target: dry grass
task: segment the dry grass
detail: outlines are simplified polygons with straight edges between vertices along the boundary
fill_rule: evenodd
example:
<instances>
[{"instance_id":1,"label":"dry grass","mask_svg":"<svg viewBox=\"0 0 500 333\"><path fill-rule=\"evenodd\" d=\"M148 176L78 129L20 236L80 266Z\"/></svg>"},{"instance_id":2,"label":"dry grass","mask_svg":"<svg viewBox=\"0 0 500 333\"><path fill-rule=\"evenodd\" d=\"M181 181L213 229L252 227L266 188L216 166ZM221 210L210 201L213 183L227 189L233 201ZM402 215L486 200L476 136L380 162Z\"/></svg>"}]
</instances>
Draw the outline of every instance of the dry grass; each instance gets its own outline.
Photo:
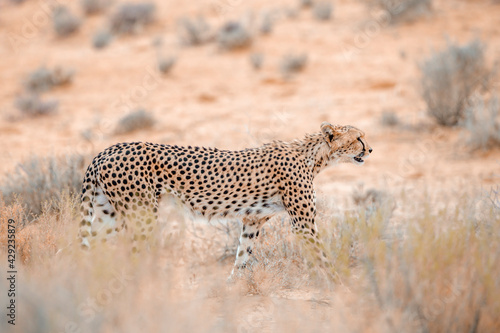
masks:
<instances>
[{"instance_id":1,"label":"dry grass","mask_svg":"<svg viewBox=\"0 0 500 333\"><path fill-rule=\"evenodd\" d=\"M134 258L129 255L130 244L119 237L114 245L108 244L85 254L71 245L55 256L55 250L74 240L78 223L77 210L78 202L67 196L60 203L60 209L41 214L37 222L18 229L18 286L19 318L31 318L20 321L16 329L27 332L37 327L42 332L77 330L84 332L187 331L300 331L419 332L494 332L500 328L500 320L497 315L500 311L500 245L498 241L500 226L500 208L497 191L488 196L468 196L439 210L431 209L431 199L410 200L400 198L397 203L403 213L396 216L383 204L373 209L359 208L344 212L322 207L318 221L322 238L335 260L335 266L343 284L331 285L318 270L309 268L302 259L304 251L290 232L287 218L278 216L266 225L255 251L256 260L233 285L225 283L231 268L239 225L234 223L210 225L182 217L175 208L164 216L167 220L158 236L158 245ZM6 218L21 220L26 213L21 205L0 202L0 247L4 249ZM398 233L391 232L396 222Z\"/></svg>"},{"instance_id":2,"label":"dry grass","mask_svg":"<svg viewBox=\"0 0 500 333\"><path fill-rule=\"evenodd\" d=\"M386 12L389 16L390 20L393 24L413 21L431 12L433 7L432 4L432 0L367 0L369 6L373 6L377 7Z\"/></svg>"},{"instance_id":3,"label":"dry grass","mask_svg":"<svg viewBox=\"0 0 500 333\"><path fill-rule=\"evenodd\" d=\"M74 195L79 194L86 164L85 158L79 155L73 155L64 157L42 157L34 156L22 163L18 164L12 173L4 176L0 185L0 193L5 203L9 205L16 203L22 207L26 217L30 219L40 216L43 211L48 212L58 208L66 195Z\"/></svg>"},{"instance_id":4,"label":"dry grass","mask_svg":"<svg viewBox=\"0 0 500 333\"><path fill-rule=\"evenodd\" d=\"M497 97L493 97L487 102L481 97L466 109L465 129L468 133L467 144L473 149L480 149L487 150L491 148L500 146L500 122L499 118L500 114L500 105Z\"/></svg>"}]
</instances>

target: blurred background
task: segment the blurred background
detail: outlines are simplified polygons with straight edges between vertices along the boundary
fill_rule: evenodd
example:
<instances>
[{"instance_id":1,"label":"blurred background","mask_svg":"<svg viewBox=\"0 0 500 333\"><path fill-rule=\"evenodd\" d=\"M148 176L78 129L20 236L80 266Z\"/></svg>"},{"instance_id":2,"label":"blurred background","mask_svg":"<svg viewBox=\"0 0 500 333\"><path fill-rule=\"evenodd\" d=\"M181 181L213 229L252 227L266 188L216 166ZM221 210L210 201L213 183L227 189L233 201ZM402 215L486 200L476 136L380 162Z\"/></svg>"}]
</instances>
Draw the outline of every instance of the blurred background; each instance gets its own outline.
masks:
<instances>
[{"instance_id":1,"label":"blurred background","mask_svg":"<svg viewBox=\"0 0 500 333\"><path fill-rule=\"evenodd\" d=\"M11 172L15 165L33 155L95 154L111 144L122 141L148 141L171 144L215 146L229 150L256 146L274 139L290 140L318 130L322 121L353 125L365 131L375 153L363 168L345 165L321 174L318 186L327 188L360 181L377 186L426 181L431 182L464 178L479 184L495 184L500 137L498 122L498 79L497 62L500 49L500 33L497 28L500 7L497 1L388 1L384 0L348 1L260 1L216 0L181 3L173 1L128 3L102 0L74 1L2 1L0 12L1 43L0 138L3 143L0 172Z\"/></svg>"},{"instance_id":2,"label":"blurred background","mask_svg":"<svg viewBox=\"0 0 500 333\"><path fill-rule=\"evenodd\" d=\"M320 220L332 236L326 242L338 253L349 253L345 259L337 258L348 287L325 302L317 301L326 289L308 285L306 266L286 262L296 280L271 288L265 278L248 277L245 295L263 295L264 310L246 299L260 324L219 326L220 314L233 307L236 296L219 287L197 285L199 277L213 274L220 282L230 270L238 225L205 230L210 247L194 246L208 257L191 257L163 239L159 256L172 264L179 252L186 271L169 270L167 275L179 294L160 283L160 290L171 296L163 309L176 312L179 296L196 303L200 293L215 298L201 303L201 312L214 330L258 331L272 322L283 329L289 319L283 309L308 308L305 319L323 313L328 319L318 327L345 329L342 316L329 316L330 307L341 306L352 330L401 331L410 321L417 331L491 331L498 329L498 303L485 295L500 295L498 236L491 225L499 222L500 144L499 58L500 52L500 1L494 0L281 0L272 1L214 0L179 1L57 0L0 0L0 179L2 223L12 214L25 227L20 235L20 256L27 265L38 265L28 286L34 289L52 279L67 289L40 318L49 332L61 327L50 311L70 303L76 307L89 295L95 296L101 286L85 281L86 265L75 268L71 281L44 274L40 263L52 265L56 272L63 267L53 254L76 236L78 196L83 172L93 156L110 145L126 141L147 141L168 144L209 146L227 149L254 147L273 140L292 140L319 130L322 121L362 128L374 151L363 166L341 165L323 171L315 180ZM116 302L140 301L139 290L116 297L100 309L108 316L117 316L113 324L96 315L76 328L86 331L111 331L144 325L154 331L159 329L152 318L130 322L136 307L118 308ZM427 249L396 258L367 244L391 237L417 235L424 229L449 238L415 238L412 249ZM478 230L481 221L490 221L489 238L475 244L467 230ZM398 303L390 286L412 285L416 287ZM272 253L296 260L296 252L268 247L260 263ZM269 232L280 245L282 229L289 229L279 218ZM452 278L459 272L475 272L474 268L482 268L457 285ZM45 307L45 293L33 298L33 308ZM181 316L179 330L200 327ZM361 303L370 315L360 322L355 318ZM446 249L454 249L450 257L425 261ZM138 286L147 286L155 276L136 276ZM287 299L307 299L298 305L273 298L278 294ZM82 313L65 313L63 317L79 323ZM108 270L90 269L94 277L111 276ZM351 228L346 242L344 226L352 223L370 230ZM268 278L276 272L264 265L260 272ZM378 286L371 277L385 278L388 285ZM175 222L185 219L171 212L165 215ZM370 219L371 213L379 211L380 225ZM404 228L420 222L415 235ZM104 267L115 261L107 257L101 262ZM192 233L180 242L194 242ZM462 246L469 244L473 248L468 255ZM478 264L475 259L489 257L489 261ZM388 273L372 274L374 267ZM463 230L452 235L442 230ZM58 294L55 285L46 292ZM476 299L466 289L483 296ZM153 299L158 290L149 290ZM150 316L157 312L146 307Z\"/></svg>"}]
</instances>

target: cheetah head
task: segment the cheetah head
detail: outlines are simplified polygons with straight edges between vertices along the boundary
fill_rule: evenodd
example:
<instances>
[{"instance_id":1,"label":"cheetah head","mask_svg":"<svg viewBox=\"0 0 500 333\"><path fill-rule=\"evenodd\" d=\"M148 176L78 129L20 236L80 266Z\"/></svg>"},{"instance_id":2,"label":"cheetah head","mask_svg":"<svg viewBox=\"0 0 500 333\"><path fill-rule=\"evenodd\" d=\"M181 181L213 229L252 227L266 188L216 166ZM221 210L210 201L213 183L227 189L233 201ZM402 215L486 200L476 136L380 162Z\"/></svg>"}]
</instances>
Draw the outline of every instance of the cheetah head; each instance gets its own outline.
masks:
<instances>
[{"instance_id":1,"label":"cheetah head","mask_svg":"<svg viewBox=\"0 0 500 333\"><path fill-rule=\"evenodd\" d=\"M328 144L329 150L328 154L330 162L337 162L352 163L362 165L364 161L370 154L373 150L366 141L364 132L352 126L346 125L348 126L333 125L327 122L323 122L321 125L321 130L325 140Z\"/></svg>"}]
</instances>

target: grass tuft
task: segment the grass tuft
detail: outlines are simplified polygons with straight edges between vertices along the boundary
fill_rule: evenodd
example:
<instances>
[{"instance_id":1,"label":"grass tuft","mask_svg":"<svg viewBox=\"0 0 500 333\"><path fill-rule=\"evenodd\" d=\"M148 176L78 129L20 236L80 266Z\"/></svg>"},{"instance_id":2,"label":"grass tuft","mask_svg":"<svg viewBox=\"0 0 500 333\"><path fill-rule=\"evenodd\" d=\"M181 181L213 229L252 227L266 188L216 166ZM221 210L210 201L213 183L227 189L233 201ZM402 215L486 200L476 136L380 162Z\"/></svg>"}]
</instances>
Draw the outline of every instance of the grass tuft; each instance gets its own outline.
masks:
<instances>
[{"instance_id":1,"label":"grass tuft","mask_svg":"<svg viewBox=\"0 0 500 333\"><path fill-rule=\"evenodd\" d=\"M249 47L252 43L252 37L249 31L244 25L239 22L232 21L224 24L220 29L217 34L216 40L218 45L220 49L225 50L232 50L244 48Z\"/></svg>"},{"instance_id":2,"label":"grass tuft","mask_svg":"<svg viewBox=\"0 0 500 333\"><path fill-rule=\"evenodd\" d=\"M151 128L156 123L155 119L151 113L143 109L138 109L131 112L120 119L115 129L115 134L119 135L123 134L127 134L138 130Z\"/></svg>"},{"instance_id":3,"label":"grass tuft","mask_svg":"<svg viewBox=\"0 0 500 333\"><path fill-rule=\"evenodd\" d=\"M464 127L468 134L467 144L473 149L478 149L487 150L494 147L500 147L500 105L497 97L492 97L489 102L484 101L484 99L480 98L466 109L466 117Z\"/></svg>"},{"instance_id":4,"label":"grass tuft","mask_svg":"<svg viewBox=\"0 0 500 333\"><path fill-rule=\"evenodd\" d=\"M66 6L59 6L54 9L52 18L53 22L53 26L54 30L59 37L66 37L71 35L75 33L79 30L81 24L81 20L73 14L71 12Z\"/></svg>"},{"instance_id":5,"label":"grass tuft","mask_svg":"<svg viewBox=\"0 0 500 333\"><path fill-rule=\"evenodd\" d=\"M112 32L118 34L130 34L139 32L143 27L153 22L156 6L152 3L125 3L120 5L115 13L110 17L110 27Z\"/></svg>"},{"instance_id":6,"label":"grass tuft","mask_svg":"<svg viewBox=\"0 0 500 333\"><path fill-rule=\"evenodd\" d=\"M40 116L54 114L57 110L60 103L56 100L45 100L40 99L39 95L35 94L28 94L17 97L15 101L15 105L18 110L24 115L29 116Z\"/></svg>"},{"instance_id":7,"label":"grass tuft","mask_svg":"<svg viewBox=\"0 0 500 333\"><path fill-rule=\"evenodd\" d=\"M84 158L78 154L64 157L42 157L34 156L22 163L18 164L12 173L4 176L0 186L0 191L6 205L11 205L15 203L19 203L30 219L37 217L44 211L49 212L57 208L63 197L67 194L72 195L76 195L80 193L85 163Z\"/></svg>"}]
</instances>

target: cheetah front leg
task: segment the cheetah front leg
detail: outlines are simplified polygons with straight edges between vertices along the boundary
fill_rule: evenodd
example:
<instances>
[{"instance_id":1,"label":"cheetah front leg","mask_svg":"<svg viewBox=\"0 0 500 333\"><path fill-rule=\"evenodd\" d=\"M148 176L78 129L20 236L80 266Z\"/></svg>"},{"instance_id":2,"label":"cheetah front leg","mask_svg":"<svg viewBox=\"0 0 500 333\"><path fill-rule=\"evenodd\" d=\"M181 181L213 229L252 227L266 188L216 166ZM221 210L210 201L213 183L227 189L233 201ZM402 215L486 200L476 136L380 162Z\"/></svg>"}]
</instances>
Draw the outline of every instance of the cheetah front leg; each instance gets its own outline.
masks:
<instances>
[{"instance_id":1,"label":"cheetah front leg","mask_svg":"<svg viewBox=\"0 0 500 333\"><path fill-rule=\"evenodd\" d=\"M236 258L233 269L229 278L229 280L232 280L236 271L240 269L244 269L252 258L252 254L255 246L255 240L259 237L260 231L262 227L270 218L268 217L261 219L254 219L245 217L242 221L243 224L239 239L239 243L236 255Z\"/></svg>"},{"instance_id":2,"label":"cheetah front leg","mask_svg":"<svg viewBox=\"0 0 500 333\"><path fill-rule=\"evenodd\" d=\"M291 219L292 231L296 236L302 242L305 258L311 266L319 265L333 281L339 281L338 276L333 267L333 259L326 249L319 237L315 220L316 211L315 202L315 193L311 184L306 182L303 186L304 189L302 195L298 199L296 194L288 191L283 194L282 200Z\"/></svg>"}]
</instances>

